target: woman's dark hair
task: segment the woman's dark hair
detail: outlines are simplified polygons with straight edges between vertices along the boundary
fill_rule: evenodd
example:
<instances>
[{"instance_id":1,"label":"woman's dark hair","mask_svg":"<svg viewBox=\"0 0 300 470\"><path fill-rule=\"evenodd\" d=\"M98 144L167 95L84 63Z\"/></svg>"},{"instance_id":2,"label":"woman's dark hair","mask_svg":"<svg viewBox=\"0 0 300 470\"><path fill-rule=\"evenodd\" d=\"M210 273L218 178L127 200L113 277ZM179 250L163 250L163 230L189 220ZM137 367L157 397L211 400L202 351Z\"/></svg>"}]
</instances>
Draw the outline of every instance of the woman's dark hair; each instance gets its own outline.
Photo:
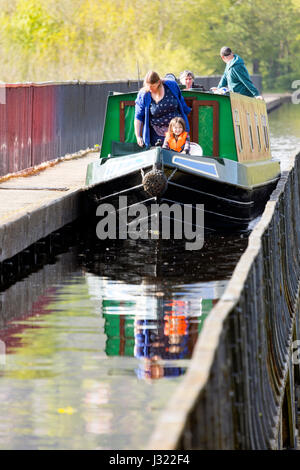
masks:
<instances>
[{"instance_id":1,"label":"woman's dark hair","mask_svg":"<svg viewBox=\"0 0 300 470\"><path fill-rule=\"evenodd\" d=\"M148 71L144 79L144 86L148 85L146 84L150 84L152 85L156 83L161 80L160 77L157 72L150 70L152 71Z\"/></svg>"}]
</instances>

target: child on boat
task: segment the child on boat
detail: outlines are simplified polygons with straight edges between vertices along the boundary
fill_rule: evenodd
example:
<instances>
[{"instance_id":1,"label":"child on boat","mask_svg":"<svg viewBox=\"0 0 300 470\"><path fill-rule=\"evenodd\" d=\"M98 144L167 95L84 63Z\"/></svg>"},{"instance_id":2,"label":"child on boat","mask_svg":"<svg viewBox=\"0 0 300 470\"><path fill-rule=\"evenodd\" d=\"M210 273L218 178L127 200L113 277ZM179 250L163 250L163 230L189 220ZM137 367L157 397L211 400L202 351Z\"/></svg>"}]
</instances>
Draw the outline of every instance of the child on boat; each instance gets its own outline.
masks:
<instances>
[{"instance_id":1,"label":"child on boat","mask_svg":"<svg viewBox=\"0 0 300 470\"><path fill-rule=\"evenodd\" d=\"M162 148L168 149L187 154L190 152L190 139L189 134L186 130L184 118L180 117L175 117L170 121L168 131L164 140Z\"/></svg>"}]
</instances>

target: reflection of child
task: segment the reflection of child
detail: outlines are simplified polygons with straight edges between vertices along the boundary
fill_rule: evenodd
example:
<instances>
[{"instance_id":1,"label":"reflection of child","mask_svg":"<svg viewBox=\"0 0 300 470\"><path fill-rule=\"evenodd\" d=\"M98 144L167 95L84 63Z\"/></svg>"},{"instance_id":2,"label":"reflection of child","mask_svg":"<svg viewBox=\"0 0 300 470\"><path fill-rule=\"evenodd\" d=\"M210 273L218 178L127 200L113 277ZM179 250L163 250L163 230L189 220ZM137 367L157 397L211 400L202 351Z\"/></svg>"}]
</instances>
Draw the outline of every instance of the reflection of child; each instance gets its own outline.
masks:
<instances>
[{"instance_id":1,"label":"reflection of child","mask_svg":"<svg viewBox=\"0 0 300 470\"><path fill-rule=\"evenodd\" d=\"M188 132L185 131L185 122L183 118L179 117L175 117L170 121L168 130L162 147L166 149L174 150L174 151L188 154L190 150L190 138Z\"/></svg>"}]
</instances>

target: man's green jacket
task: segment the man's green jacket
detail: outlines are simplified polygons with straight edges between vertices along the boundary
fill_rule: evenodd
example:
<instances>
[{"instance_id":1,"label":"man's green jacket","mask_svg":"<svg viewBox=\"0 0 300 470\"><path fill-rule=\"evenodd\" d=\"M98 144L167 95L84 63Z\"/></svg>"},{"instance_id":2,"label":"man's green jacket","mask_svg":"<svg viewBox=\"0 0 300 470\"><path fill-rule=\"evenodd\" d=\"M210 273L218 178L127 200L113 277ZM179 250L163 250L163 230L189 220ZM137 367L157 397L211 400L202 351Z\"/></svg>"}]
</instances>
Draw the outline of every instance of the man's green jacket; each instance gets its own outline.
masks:
<instances>
[{"instance_id":1,"label":"man's green jacket","mask_svg":"<svg viewBox=\"0 0 300 470\"><path fill-rule=\"evenodd\" d=\"M223 75L218 85L218 88L224 87L224 86L229 88L229 90L244 95L252 97L260 94L256 87L254 86L252 82L249 74L242 58L241 58L236 54L234 54L234 58L226 64L226 67Z\"/></svg>"}]
</instances>

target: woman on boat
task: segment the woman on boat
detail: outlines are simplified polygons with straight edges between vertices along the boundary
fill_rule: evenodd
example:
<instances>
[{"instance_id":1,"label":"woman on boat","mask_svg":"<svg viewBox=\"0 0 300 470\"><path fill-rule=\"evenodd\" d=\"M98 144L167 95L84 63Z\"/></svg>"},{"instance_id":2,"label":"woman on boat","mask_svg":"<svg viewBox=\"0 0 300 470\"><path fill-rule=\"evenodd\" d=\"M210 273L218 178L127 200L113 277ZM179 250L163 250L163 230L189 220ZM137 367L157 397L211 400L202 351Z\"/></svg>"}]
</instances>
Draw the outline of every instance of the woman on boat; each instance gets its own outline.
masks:
<instances>
[{"instance_id":1,"label":"woman on boat","mask_svg":"<svg viewBox=\"0 0 300 470\"><path fill-rule=\"evenodd\" d=\"M204 91L204 87L201 85L196 85L194 81L195 79L193 72L189 71L190 70L186 70L182 72L179 77L180 83L185 86L185 89L188 90L192 88L196 88L200 89Z\"/></svg>"},{"instance_id":2,"label":"woman on boat","mask_svg":"<svg viewBox=\"0 0 300 470\"><path fill-rule=\"evenodd\" d=\"M144 81L144 86L139 92L135 103L135 119L134 123L135 133L138 145L142 147L154 146L159 140L163 141L166 133L168 130L169 123L173 117L180 116L184 119L187 132L189 131L189 125L187 115L191 110L186 104L177 83L173 80L161 80L158 74L153 71L149 71L146 75Z\"/></svg>"},{"instance_id":3,"label":"woman on boat","mask_svg":"<svg viewBox=\"0 0 300 470\"><path fill-rule=\"evenodd\" d=\"M174 150L174 151L183 153L188 154L190 150L190 140L189 133L185 129L185 121L180 117L175 117L170 121L169 128L164 141L162 148Z\"/></svg>"}]
</instances>

